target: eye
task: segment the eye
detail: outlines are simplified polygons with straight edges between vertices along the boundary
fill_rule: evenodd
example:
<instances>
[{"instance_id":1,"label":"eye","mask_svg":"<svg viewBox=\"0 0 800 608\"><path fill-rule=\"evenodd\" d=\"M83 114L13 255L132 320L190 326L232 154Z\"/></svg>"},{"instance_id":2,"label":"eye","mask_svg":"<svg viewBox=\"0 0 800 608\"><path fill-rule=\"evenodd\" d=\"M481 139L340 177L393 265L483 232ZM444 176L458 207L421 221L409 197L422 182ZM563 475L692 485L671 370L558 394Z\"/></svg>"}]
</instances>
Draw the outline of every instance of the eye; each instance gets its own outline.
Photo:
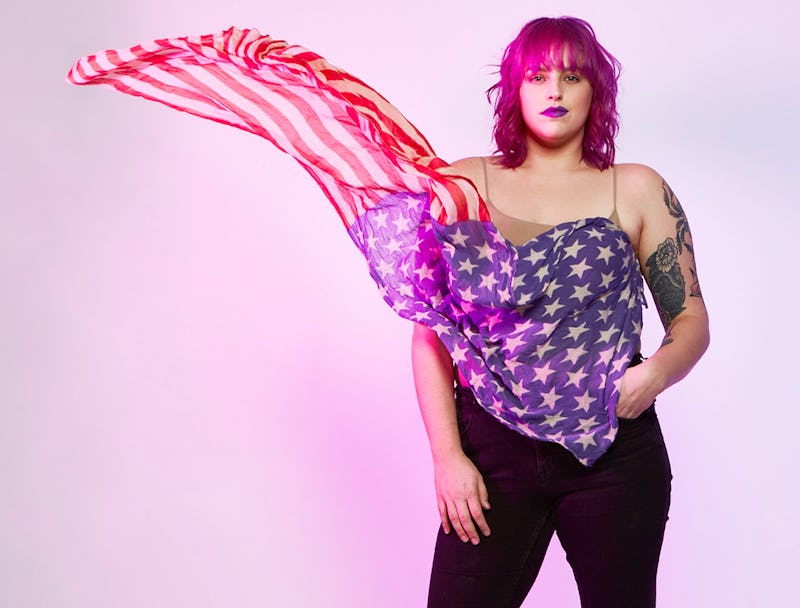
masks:
<instances>
[{"instance_id":1,"label":"eye","mask_svg":"<svg viewBox=\"0 0 800 608\"><path fill-rule=\"evenodd\" d=\"M579 75L572 73L565 75L564 80L567 82L576 83L581 81L581 79Z\"/></svg>"},{"instance_id":2,"label":"eye","mask_svg":"<svg viewBox=\"0 0 800 608\"><path fill-rule=\"evenodd\" d=\"M544 81L544 76L540 73L527 72L527 80L530 82L534 82L538 83Z\"/></svg>"}]
</instances>

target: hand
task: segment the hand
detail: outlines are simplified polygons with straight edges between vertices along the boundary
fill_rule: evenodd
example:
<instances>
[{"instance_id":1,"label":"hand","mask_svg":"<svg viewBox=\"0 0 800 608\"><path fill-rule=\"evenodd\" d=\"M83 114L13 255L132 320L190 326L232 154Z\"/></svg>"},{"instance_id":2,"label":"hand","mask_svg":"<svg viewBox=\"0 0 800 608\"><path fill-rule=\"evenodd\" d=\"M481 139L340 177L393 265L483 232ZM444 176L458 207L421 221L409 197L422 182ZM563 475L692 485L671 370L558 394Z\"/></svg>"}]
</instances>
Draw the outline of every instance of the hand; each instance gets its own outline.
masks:
<instances>
[{"instance_id":1,"label":"hand","mask_svg":"<svg viewBox=\"0 0 800 608\"><path fill-rule=\"evenodd\" d=\"M628 368L622 378L620 389L620 395L615 412L619 418L635 419L651 405L659 392L657 379L649 362L646 361L638 365Z\"/></svg>"},{"instance_id":2,"label":"hand","mask_svg":"<svg viewBox=\"0 0 800 608\"><path fill-rule=\"evenodd\" d=\"M479 542L478 528L486 537L491 533L483 513L484 509L490 509L487 490L481 475L473 463L462 451L461 452L434 462L436 491L439 511L444 532L449 535L452 527L464 543L470 541L476 546Z\"/></svg>"}]
</instances>

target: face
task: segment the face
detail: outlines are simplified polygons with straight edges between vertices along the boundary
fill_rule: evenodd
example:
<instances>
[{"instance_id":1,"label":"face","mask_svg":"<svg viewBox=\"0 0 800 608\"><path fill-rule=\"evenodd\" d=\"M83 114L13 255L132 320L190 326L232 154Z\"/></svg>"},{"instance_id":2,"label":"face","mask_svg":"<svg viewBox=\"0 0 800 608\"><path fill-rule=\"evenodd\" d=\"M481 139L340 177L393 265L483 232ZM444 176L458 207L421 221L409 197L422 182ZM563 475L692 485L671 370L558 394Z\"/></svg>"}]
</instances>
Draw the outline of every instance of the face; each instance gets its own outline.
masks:
<instances>
[{"instance_id":1,"label":"face","mask_svg":"<svg viewBox=\"0 0 800 608\"><path fill-rule=\"evenodd\" d=\"M547 67L542 66L538 71L529 70L523 79L519 92L522 114L527 127L529 137L546 147L558 147L582 138L592 101L592 88L587 78L574 69L563 69L557 66Z\"/></svg>"}]
</instances>

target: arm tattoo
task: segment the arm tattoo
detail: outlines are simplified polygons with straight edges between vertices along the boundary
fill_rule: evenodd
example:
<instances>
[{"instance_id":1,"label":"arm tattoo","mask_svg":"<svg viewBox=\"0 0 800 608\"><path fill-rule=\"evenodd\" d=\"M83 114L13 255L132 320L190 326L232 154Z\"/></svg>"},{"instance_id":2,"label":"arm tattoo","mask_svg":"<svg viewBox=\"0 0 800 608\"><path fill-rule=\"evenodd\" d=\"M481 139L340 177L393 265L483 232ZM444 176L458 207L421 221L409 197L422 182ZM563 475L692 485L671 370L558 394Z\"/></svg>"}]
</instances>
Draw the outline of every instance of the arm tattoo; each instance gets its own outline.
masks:
<instances>
[{"instance_id":1,"label":"arm tattoo","mask_svg":"<svg viewBox=\"0 0 800 608\"><path fill-rule=\"evenodd\" d=\"M663 197L664 202L671 216L676 218L676 237L675 244L677 248L677 255L680 255L685 247L688 253L692 255L692 261L694 256L691 234L686 217L680 203L672 190L666 183L662 181ZM689 271L692 279L692 283L690 287L690 296L695 297L702 297L695 267L691 264Z\"/></svg>"},{"instance_id":2,"label":"arm tattoo","mask_svg":"<svg viewBox=\"0 0 800 608\"><path fill-rule=\"evenodd\" d=\"M668 238L658 245L657 249L646 261L651 289L664 326L668 327L676 316L685 309L683 305L685 300L685 282L678 261L679 246L674 239Z\"/></svg>"}]
</instances>

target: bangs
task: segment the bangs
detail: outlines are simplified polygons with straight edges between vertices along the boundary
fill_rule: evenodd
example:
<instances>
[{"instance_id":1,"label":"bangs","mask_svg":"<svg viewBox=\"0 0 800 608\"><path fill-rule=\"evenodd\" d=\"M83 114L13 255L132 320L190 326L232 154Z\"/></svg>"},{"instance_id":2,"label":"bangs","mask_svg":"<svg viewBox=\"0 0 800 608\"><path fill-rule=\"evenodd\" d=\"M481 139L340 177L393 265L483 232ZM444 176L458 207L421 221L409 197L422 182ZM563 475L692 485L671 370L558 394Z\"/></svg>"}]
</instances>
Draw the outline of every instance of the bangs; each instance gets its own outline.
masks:
<instances>
[{"instance_id":1,"label":"bangs","mask_svg":"<svg viewBox=\"0 0 800 608\"><path fill-rule=\"evenodd\" d=\"M579 33L569 28L555 26L523 40L519 55L521 62L519 68L523 71L537 71L541 69L551 69L570 70L580 72L590 77L596 74L595 64Z\"/></svg>"}]
</instances>

